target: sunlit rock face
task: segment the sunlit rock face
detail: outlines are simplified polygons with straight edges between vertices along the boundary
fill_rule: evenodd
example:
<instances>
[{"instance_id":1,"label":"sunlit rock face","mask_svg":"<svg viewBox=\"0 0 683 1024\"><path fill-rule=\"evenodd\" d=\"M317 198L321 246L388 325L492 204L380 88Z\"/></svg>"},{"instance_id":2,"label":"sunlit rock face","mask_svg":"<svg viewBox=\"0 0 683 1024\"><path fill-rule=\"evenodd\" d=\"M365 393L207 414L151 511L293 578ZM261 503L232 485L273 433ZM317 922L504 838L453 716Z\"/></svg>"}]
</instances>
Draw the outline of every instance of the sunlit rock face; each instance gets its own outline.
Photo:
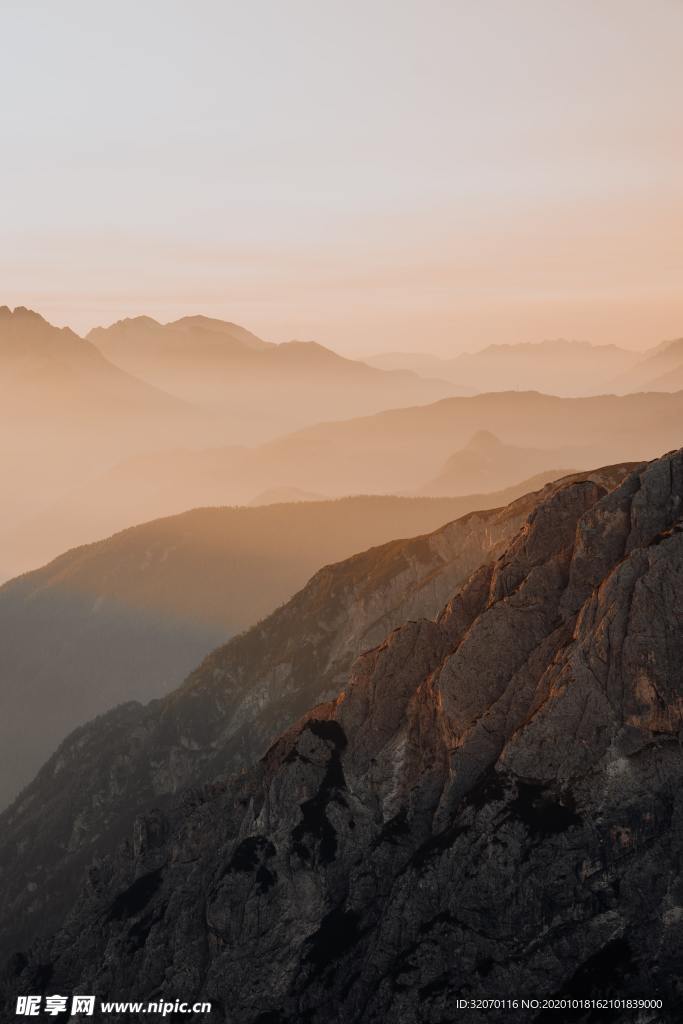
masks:
<instances>
[{"instance_id":1,"label":"sunlit rock face","mask_svg":"<svg viewBox=\"0 0 683 1024\"><path fill-rule=\"evenodd\" d=\"M666 1009L657 1020L677 1020L681 1006L678 963L683 935L683 889L680 879L683 827L683 750L683 450L638 469L612 490L596 479L580 479L546 491L493 560L482 562L452 593L437 616L408 621L356 660L334 698L308 712L274 743L256 767L238 776L216 776L160 811L143 813L118 849L90 870L88 886L56 935L13 963L12 991L33 991L41 971L49 970L54 989L117 993L117 998L195 997L213 1001L213 1019L264 1024L453 1020L457 998L564 995L662 997ZM486 1020L509 1020L508 1011L492 1009ZM612 1019L633 1020L632 1010Z\"/></svg>"},{"instance_id":2,"label":"sunlit rock face","mask_svg":"<svg viewBox=\"0 0 683 1024\"><path fill-rule=\"evenodd\" d=\"M408 619L437 616L448 599L475 569L503 552L533 509L564 485L560 481L496 509L465 515L428 535L382 545L320 570L294 598L258 625L210 655L175 693L146 707L130 702L74 731L0 820L0 895L7 912L0 916L0 949L14 949L57 927L79 892L88 863L108 852L128 833L137 814L172 802L184 788L214 778L218 772L242 771L260 757L281 732L317 703L333 698L346 683L354 659ZM607 489L615 488L632 468L622 464L578 476ZM209 586L204 572L201 588Z\"/></svg>"}]
</instances>

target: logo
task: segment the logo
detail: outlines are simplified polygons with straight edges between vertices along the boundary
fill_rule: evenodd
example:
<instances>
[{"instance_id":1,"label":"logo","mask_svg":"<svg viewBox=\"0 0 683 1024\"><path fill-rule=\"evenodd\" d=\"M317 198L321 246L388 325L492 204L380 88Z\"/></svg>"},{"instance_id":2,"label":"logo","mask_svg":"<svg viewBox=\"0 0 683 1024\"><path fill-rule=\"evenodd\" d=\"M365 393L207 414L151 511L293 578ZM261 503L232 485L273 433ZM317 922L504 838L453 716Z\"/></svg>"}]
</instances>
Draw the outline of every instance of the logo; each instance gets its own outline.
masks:
<instances>
[{"instance_id":1,"label":"logo","mask_svg":"<svg viewBox=\"0 0 683 1024\"><path fill-rule=\"evenodd\" d=\"M44 1000L40 995L22 995L17 998L16 1009L16 1016L38 1017L43 1008L46 1015L54 1017L68 1014L69 1016L78 1015L92 1016L95 1008L95 996L83 995L73 995L69 1013L69 1000L67 996L55 995L46 996Z\"/></svg>"}]
</instances>

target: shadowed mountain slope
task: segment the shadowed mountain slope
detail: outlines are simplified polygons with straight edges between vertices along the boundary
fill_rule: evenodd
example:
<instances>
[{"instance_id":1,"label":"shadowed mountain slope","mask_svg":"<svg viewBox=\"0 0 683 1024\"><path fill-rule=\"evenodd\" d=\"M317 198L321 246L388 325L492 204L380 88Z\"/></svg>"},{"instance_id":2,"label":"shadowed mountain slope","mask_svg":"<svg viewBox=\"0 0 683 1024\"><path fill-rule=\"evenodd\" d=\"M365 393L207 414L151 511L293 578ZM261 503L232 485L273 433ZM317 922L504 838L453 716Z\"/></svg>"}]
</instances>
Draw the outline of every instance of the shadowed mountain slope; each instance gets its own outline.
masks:
<instances>
[{"instance_id":1,"label":"shadowed mountain slope","mask_svg":"<svg viewBox=\"0 0 683 1024\"><path fill-rule=\"evenodd\" d=\"M363 497L252 508L207 508L137 526L105 540L67 552L48 565L0 586L0 808L14 798L71 729L117 704L131 700L145 701L170 692L211 649L257 622L294 594L318 568L375 544L432 530L468 511L502 505L559 474L551 474L500 493L447 499Z\"/></svg>"},{"instance_id":2,"label":"shadowed mountain slope","mask_svg":"<svg viewBox=\"0 0 683 1024\"><path fill-rule=\"evenodd\" d=\"M338 693L356 656L409 618L435 615L458 587L480 564L501 553L532 511L563 486L557 482L497 510L473 512L426 536L391 542L320 570L298 594L263 622L211 654L178 691L146 707L129 702L71 734L0 821L0 897L5 907L2 922L4 948L58 922L62 910L72 901L86 865L127 833L138 812L168 803L179 791L224 770L239 771L263 753L275 736L311 706ZM585 475L605 489L622 480L629 467L614 467Z\"/></svg>"},{"instance_id":3,"label":"shadowed mountain slope","mask_svg":"<svg viewBox=\"0 0 683 1024\"><path fill-rule=\"evenodd\" d=\"M57 991L117 992L117 998L204 998L214 1003L214 1018L239 1024L423 1022L449 1020L457 998L661 997L660 1022L677 1021L683 1005L678 959L683 937L680 870L683 816L683 682L683 452L677 452L631 474L612 492L589 478L548 490L497 559L483 565L452 595L436 618L407 622L357 660L338 697L303 716L250 772L193 790L172 810L141 815L127 843L90 873L89 886L55 937L15 962L10 991L33 991L46 971ZM486 1020L509 1021L508 1007L489 1007ZM634 1011L623 1009L611 1019L632 1022ZM204 689L217 686L204 668Z\"/></svg>"}]
</instances>

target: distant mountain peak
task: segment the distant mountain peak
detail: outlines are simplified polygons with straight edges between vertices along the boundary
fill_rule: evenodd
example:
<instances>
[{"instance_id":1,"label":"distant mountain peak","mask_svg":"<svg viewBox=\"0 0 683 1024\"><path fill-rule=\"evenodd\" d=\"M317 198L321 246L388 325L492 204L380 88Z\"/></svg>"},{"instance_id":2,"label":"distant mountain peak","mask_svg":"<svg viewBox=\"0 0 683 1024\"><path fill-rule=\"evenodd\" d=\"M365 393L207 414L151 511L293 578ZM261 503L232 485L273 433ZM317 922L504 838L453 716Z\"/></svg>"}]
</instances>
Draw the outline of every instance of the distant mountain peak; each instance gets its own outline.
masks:
<instances>
[{"instance_id":1,"label":"distant mountain peak","mask_svg":"<svg viewBox=\"0 0 683 1024\"><path fill-rule=\"evenodd\" d=\"M158 321L151 317L146 315L138 315L140 316L122 318L111 325L112 328L149 327L159 328L163 325Z\"/></svg>"},{"instance_id":2,"label":"distant mountain peak","mask_svg":"<svg viewBox=\"0 0 683 1024\"><path fill-rule=\"evenodd\" d=\"M13 311L9 306L5 305L0 307L0 318L5 319L13 319L25 321L31 321L51 326L47 320L35 311L23 306L16 306Z\"/></svg>"},{"instance_id":3,"label":"distant mountain peak","mask_svg":"<svg viewBox=\"0 0 683 1024\"><path fill-rule=\"evenodd\" d=\"M467 355L474 356L504 354L520 355L531 352L539 354L568 353L585 353L589 352L603 353L609 350L616 352L621 351L618 346L612 344L606 345L596 345L588 341L560 338L514 343L495 343L473 353L467 353Z\"/></svg>"},{"instance_id":4,"label":"distant mountain peak","mask_svg":"<svg viewBox=\"0 0 683 1024\"><path fill-rule=\"evenodd\" d=\"M504 447L503 442L494 434L487 430L483 429L475 432L472 436L466 447L469 449L485 450Z\"/></svg>"},{"instance_id":5,"label":"distant mountain peak","mask_svg":"<svg viewBox=\"0 0 683 1024\"><path fill-rule=\"evenodd\" d=\"M165 325L166 326L176 328L189 328L196 327L224 332L231 332L237 329L242 330L241 326L231 321L226 321L201 314L195 314L182 317Z\"/></svg>"},{"instance_id":6,"label":"distant mountain peak","mask_svg":"<svg viewBox=\"0 0 683 1024\"><path fill-rule=\"evenodd\" d=\"M651 357L655 355L660 354L675 347L683 346L683 336L670 339L666 339L654 346L648 349L643 353L645 357Z\"/></svg>"},{"instance_id":7,"label":"distant mountain peak","mask_svg":"<svg viewBox=\"0 0 683 1024\"><path fill-rule=\"evenodd\" d=\"M100 326L92 329L86 337L97 345L109 350L112 344L118 348L123 344L134 344L136 348L165 346L178 348L179 344L184 345L189 353L200 344L209 344L215 349L218 344L256 351L273 348L272 344L261 339L240 325L199 314L183 317L171 322L163 323L149 316L143 315L121 319L107 327Z\"/></svg>"},{"instance_id":8,"label":"distant mountain peak","mask_svg":"<svg viewBox=\"0 0 683 1024\"><path fill-rule=\"evenodd\" d=\"M41 352L45 354L58 351L65 353L83 352L91 346L68 327L61 328L52 324L41 315L35 311L23 306L18 306L13 309L3 305L0 309L0 330L2 334L3 350L5 354L12 355Z\"/></svg>"}]
</instances>

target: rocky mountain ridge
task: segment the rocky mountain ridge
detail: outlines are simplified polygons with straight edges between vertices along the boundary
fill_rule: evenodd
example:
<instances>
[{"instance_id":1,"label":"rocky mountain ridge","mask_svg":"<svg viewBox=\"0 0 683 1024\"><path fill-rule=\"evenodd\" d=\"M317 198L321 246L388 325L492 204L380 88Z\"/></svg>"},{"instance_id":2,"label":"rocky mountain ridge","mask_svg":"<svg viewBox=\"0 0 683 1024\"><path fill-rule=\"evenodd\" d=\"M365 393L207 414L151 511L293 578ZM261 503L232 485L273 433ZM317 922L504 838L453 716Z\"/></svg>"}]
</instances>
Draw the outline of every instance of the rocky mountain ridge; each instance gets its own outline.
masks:
<instances>
[{"instance_id":1,"label":"rocky mountain ridge","mask_svg":"<svg viewBox=\"0 0 683 1024\"><path fill-rule=\"evenodd\" d=\"M371 496L253 508L206 508L136 526L99 542L68 551L49 564L0 586L0 811L11 802L71 730L116 705L130 700L145 701L171 693L208 652L250 627L291 597L320 567L377 544L430 531L471 510L501 506L558 475L559 471L503 492L448 499Z\"/></svg>"},{"instance_id":2,"label":"rocky mountain ridge","mask_svg":"<svg viewBox=\"0 0 683 1024\"><path fill-rule=\"evenodd\" d=\"M90 874L89 888L55 937L15 963L13 989L34 989L45 976L61 990L116 992L118 998L209 998L215 1019L251 1024L450 1021L455 998L644 996L663 999L657 1021L676 1021L683 1001L677 962L683 936L681 751L683 626L683 450L635 472L612 492L586 478L553 491L535 507L500 558L476 570L434 620L409 621L356 661L344 690L287 730L252 771L189 791L175 811L142 815L127 844ZM510 1020L507 1008L463 1014L465 1021ZM609 1019L632 1022L634 1012L623 1009Z\"/></svg>"},{"instance_id":3,"label":"rocky mountain ridge","mask_svg":"<svg viewBox=\"0 0 683 1024\"><path fill-rule=\"evenodd\" d=\"M130 702L78 729L66 740L12 806L0 818L0 895L7 908L0 933L3 946L27 939L56 920L74 896L85 864L124 836L141 809L170 802L181 789L226 770L242 770L262 754L273 739L311 706L339 691L355 657L408 618L436 615L455 589L478 565L501 552L536 504L561 484L555 483L497 510L471 513L426 536L386 544L320 570L303 590L266 620L211 654L178 691L145 707ZM588 475L613 488L629 469L619 465Z\"/></svg>"},{"instance_id":4,"label":"rocky mountain ridge","mask_svg":"<svg viewBox=\"0 0 683 1024\"><path fill-rule=\"evenodd\" d=\"M58 935L15 964L15 986L35 985L38 961L55 984L122 993L202 995L229 1021L437 1021L447 1019L452 1000L464 995L552 994L661 996L667 1010L656 1019L675 1020L682 1001L674 962L681 942L683 893L680 889L683 694L680 672L683 640L683 450L630 474L615 490L586 478L547 490L497 561L479 566L434 620L408 621L358 660L341 692L282 735L257 767L238 777L223 774L185 795L175 809L152 810L138 818L131 839L90 873L90 886Z\"/></svg>"}]
</instances>

